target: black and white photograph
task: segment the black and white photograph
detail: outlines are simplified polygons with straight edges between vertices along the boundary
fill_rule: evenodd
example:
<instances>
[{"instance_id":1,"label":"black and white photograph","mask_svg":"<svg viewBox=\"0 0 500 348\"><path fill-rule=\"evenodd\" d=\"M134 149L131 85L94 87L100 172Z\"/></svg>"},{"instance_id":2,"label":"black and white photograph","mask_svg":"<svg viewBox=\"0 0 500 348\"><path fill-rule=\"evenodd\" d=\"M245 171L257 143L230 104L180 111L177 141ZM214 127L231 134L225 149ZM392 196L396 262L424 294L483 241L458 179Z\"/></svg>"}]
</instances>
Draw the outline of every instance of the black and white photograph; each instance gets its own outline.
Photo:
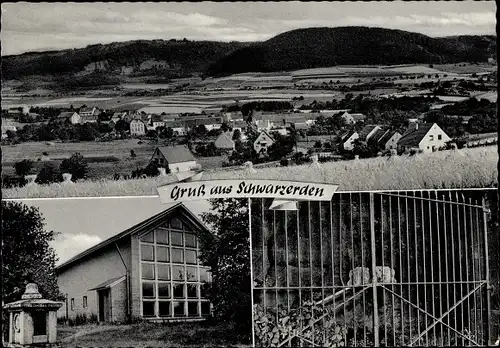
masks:
<instances>
[{"instance_id":1,"label":"black and white photograph","mask_svg":"<svg viewBox=\"0 0 500 348\"><path fill-rule=\"evenodd\" d=\"M500 253L496 1L193 2L51 2L2 2L1 58L2 240L2 345L9 347L289 347L500 346Z\"/></svg>"}]
</instances>

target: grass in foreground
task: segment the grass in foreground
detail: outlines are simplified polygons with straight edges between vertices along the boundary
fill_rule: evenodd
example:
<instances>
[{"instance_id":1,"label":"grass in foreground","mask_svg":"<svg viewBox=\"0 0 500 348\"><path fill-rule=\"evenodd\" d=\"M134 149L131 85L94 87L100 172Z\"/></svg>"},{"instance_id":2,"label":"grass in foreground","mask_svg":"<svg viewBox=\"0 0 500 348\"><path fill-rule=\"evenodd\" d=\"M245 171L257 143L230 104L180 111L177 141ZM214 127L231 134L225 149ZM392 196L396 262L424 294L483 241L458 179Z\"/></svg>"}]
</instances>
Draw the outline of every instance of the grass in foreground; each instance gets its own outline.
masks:
<instances>
[{"instance_id":1,"label":"grass in foreground","mask_svg":"<svg viewBox=\"0 0 500 348\"><path fill-rule=\"evenodd\" d=\"M202 347L226 346L237 347L249 347L234 335L234 329L231 323L207 322L178 323L164 324L144 323L125 325L87 325L76 327L58 327L58 347L142 347L181 347L185 346Z\"/></svg>"},{"instance_id":2,"label":"grass in foreground","mask_svg":"<svg viewBox=\"0 0 500 348\"><path fill-rule=\"evenodd\" d=\"M466 188L491 187L498 184L498 155L496 146L490 146L452 151L445 151L414 156L398 156L323 163L318 167L308 164L299 166L260 168L253 173L243 169L223 169L207 171L203 174L202 180L226 179L257 179L303 181L335 184L339 184L339 191L419 189ZM67 185L57 184L6 189L2 191L4 198L16 198L102 196L126 196L157 195L157 186L176 182L172 175L154 178L130 180L111 180L85 181Z\"/></svg>"}]
</instances>

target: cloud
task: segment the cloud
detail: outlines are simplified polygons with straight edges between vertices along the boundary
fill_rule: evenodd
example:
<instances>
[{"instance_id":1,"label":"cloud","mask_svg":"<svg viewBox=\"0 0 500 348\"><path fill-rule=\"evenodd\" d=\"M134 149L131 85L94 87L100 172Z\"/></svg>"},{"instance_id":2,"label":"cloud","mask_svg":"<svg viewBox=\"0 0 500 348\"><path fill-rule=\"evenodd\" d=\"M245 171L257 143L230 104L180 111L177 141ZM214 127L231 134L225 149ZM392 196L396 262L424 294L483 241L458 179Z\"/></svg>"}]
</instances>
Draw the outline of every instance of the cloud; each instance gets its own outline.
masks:
<instances>
[{"instance_id":1,"label":"cloud","mask_svg":"<svg viewBox=\"0 0 500 348\"><path fill-rule=\"evenodd\" d=\"M56 254L59 257L58 264L60 264L68 260L83 251L101 242L102 242L102 238L96 235L64 233L58 236L55 241L53 241L51 245L55 250Z\"/></svg>"}]
</instances>

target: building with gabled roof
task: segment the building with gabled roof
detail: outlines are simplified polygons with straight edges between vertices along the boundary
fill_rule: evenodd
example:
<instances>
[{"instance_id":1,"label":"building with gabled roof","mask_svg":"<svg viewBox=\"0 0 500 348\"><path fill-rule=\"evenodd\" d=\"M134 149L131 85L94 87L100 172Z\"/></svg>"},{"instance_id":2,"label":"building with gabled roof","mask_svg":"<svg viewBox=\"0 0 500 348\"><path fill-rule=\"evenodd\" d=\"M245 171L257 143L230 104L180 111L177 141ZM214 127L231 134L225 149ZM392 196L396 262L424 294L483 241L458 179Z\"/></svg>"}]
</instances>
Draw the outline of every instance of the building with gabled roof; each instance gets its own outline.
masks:
<instances>
[{"instance_id":1,"label":"building with gabled roof","mask_svg":"<svg viewBox=\"0 0 500 348\"><path fill-rule=\"evenodd\" d=\"M217 138L214 143L217 149L228 151L233 151L235 148L235 142L232 138L230 134L230 132L222 132Z\"/></svg>"},{"instance_id":2,"label":"building with gabled roof","mask_svg":"<svg viewBox=\"0 0 500 348\"><path fill-rule=\"evenodd\" d=\"M381 129L381 127L377 125L367 125L363 127L359 133L359 140L363 142L367 142L371 136L375 134L377 131Z\"/></svg>"},{"instance_id":3,"label":"building with gabled roof","mask_svg":"<svg viewBox=\"0 0 500 348\"><path fill-rule=\"evenodd\" d=\"M261 154L267 154L267 151L270 146L275 143L274 137L267 132L268 131L262 130L254 142L253 146L256 153Z\"/></svg>"},{"instance_id":4,"label":"building with gabled roof","mask_svg":"<svg viewBox=\"0 0 500 348\"><path fill-rule=\"evenodd\" d=\"M199 261L199 234L209 232L203 223L188 209L181 202L170 206L163 211L88 249L56 267L57 282L60 290L68 299L57 313L59 318L75 319L77 315L97 315L99 322L122 322L135 318L158 321L203 319L210 314L210 304L203 285L211 281L210 270Z\"/></svg>"},{"instance_id":5,"label":"building with gabled roof","mask_svg":"<svg viewBox=\"0 0 500 348\"><path fill-rule=\"evenodd\" d=\"M381 149L388 150L393 150L391 149L397 150L397 144L400 139L402 136L399 132L395 131L387 131L378 141L378 145Z\"/></svg>"},{"instance_id":6,"label":"building with gabled roof","mask_svg":"<svg viewBox=\"0 0 500 348\"><path fill-rule=\"evenodd\" d=\"M82 123L81 117L78 113L71 111L67 112L62 112L57 116L57 120L63 122L69 121L72 124L77 124Z\"/></svg>"},{"instance_id":7,"label":"building with gabled roof","mask_svg":"<svg viewBox=\"0 0 500 348\"><path fill-rule=\"evenodd\" d=\"M180 145L176 146L160 146L156 148L149 162L156 162L159 167L169 168L170 172L174 173L183 172L194 170L197 166L196 158L186 145Z\"/></svg>"},{"instance_id":8,"label":"building with gabled roof","mask_svg":"<svg viewBox=\"0 0 500 348\"><path fill-rule=\"evenodd\" d=\"M451 139L436 123L413 123L402 136L399 140L397 144L398 151L402 152L414 150L425 152L431 152L436 151L440 148L444 147Z\"/></svg>"}]
</instances>

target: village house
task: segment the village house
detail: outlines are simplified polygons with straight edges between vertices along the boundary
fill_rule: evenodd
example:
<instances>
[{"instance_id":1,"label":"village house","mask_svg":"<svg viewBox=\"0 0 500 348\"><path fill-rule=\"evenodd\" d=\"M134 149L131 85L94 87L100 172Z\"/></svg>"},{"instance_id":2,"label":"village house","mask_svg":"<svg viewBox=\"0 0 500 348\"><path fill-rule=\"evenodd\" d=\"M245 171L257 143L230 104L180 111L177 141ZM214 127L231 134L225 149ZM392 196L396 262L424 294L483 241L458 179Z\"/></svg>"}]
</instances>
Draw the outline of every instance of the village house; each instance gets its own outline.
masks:
<instances>
[{"instance_id":1,"label":"village house","mask_svg":"<svg viewBox=\"0 0 500 348\"><path fill-rule=\"evenodd\" d=\"M97 116L102 112L96 107L81 107L79 111L79 115L83 117L84 116Z\"/></svg>"},{"instance_id":2,"label":"village house","mask_svg":"<svg viewBox=\"0 0 500 348\"><path fill-rule=\"evenodd\" d=\"M211 282L210 270L199 261L199 233L208 231L202 222L188 209L182 203L178 203L124 231L88 249L69 260L56 267L57 281L60 291L68 298L57 313L58 318L74 319L78 316L96 315L99 322L123 322L135 318L153 321L184 320L202 319L211 314L210 304L203 284Z\"/></svg>"},{"instance_id":3,"label":"village house","mask_svg":"<svg viewBox=\"0 0 500 348\"><path fill-rule=\"evenodd\" d=\"M451 139L436 123L426 123L422 124L417 123L411 124L407 131L402 135L397 144L397 148L399 152L403 152L415 150L415 151L430 152L436 151L440 148L445 146Z\"/></svg>"},{"instance_id":4,"label":"village house","mask_svg":"<svg viewBox=\"0 0 500 348\"><path fill-rule=\"evenodd\" d=\"M255 127L258 132L263 131L269 131L273 126L270 120L266 119L264 120L254 120Z\"/></svg>"},{"instance_id":5,"label":"village house","mask_svg":"<svg viewBox=\"0 0 500 348\"><path fill-rule=\"evenodd\" d=\"M185 172L193 170L198 167L195 156L192 153L187 146L180 145L178 146L166 146L156 147L151 159L150 162L156 162L159 167L167 168L173 173Z\"/></svg>"},{"instance_id":6,"label":"village house","mask_svg":"<svg viewBox=\"0 0 500 348\"><path fill-rule=\"evenodd\" d=\"M159 115L152 115L151 119L150 120L150 124L152 128L152 129L156 130L159 127L165 127L165 122L161 116Z\"/></svg>"},{"instance_id":7,"label":"village house","mask_svg":"<svg viewBox=\"0 0 500 348\"><path fill-rule=\"evenodd\" d=\"M397 144L400 139L402 136L399 132L393 131L388 131L379 139L378 143L379 147L385 150L393 150L391 149L397 150Z\"/></svg>"},{"instance_id":8,"label":"village house","mask_svg":"<svg viewBox=\"0 0 500 348\"><path fill-rule=\"evenodd\" d=\"M186 128L182 122L181 121L171 120L166 120L165 123L165 127L170 128L171 128L175 136L183 136L187 134L187 132Z\"/></svg>"},{"instance_id":9,"label":"village house","mask_svg":"<svg viewBox=\"0 0 500 348\"><path fill-rule=\"evenodd\" d=\"M354 149L355 141L359 139L359 134L354 131L350 131L345 133L340 136L340 143L342 148L347 151L351 151Z\"/></svg>"},{"instance_id":10,"label":"village house","mask_svg":"<svg viewBox=\"0 0 500 348\"><path fill-rule=\"evenodd\" d=\"M230 132L222 132L217 138L214 143L217 149L219 149L225 151L234 151L235 149L235 141L233 140Z\"/></svg>"},{"instance_id":11,"label":"village house","mask_svg":"<svg viewBox=\"0 0 500 348\"><path fill-rule=\"evenodd\" d=\"M147 127L145 122L140 118L134 118L134 119L130 121L130 135L133 136L141 136L146 134Z\"/></svg>"},{"instance_id":12,"label":"village house","mask_svg":"<svg viewBox=\"0 0 500 348\"><path fill-rule=\"evenodd\" d=\"M249 126L247 122L245 121L234 121L229 124L229 125L232 129L233 132L237 130L239 130L241 134L242 135L242 141L244 136L246 140L246 136L245 134Z\"/></svg>"},{"instance_id":13,"label":"village house","mask_svg":"<svg viewBox=\"0 0 500 348\"><path fill-rule=\"evenodd\" d=\"M359 133L359 140L362 142L367 143L371 136L373 136L377 131L381 130L381 127L377 125L367 125L363 127Z\"/></svg>"},{"instance_id":14,"label":"village house","mask_svg":"<svg viewBox=\"0 0 500 348\"><path fill-rule=\"evenodd\" d=\"M62 112L57 116L57 120L61 122L65 122L68 121L72 124L77 124L81 123L81 118L79 114L75 112Z\"/></svg>"},{"instance_id":15,"label":"village house","mask_svg":"<svg viewBox=\"0 0 500 348\"><path fill-rule=\"evenodd\" d=\"M115 112L112 116L110 121L114 123L115 125L118 121L126 119L127 113L127 112Z\"/></svg>"},{"instance_id":16,"label":"village house","mask_svg":"<svg viewBox=\"0 0 500 348\"><path fill-rule=\"evenodd\" d=\"M257 154L267 154L267 149L275 142L273 137L266 131L262 131L258 136L253 145L254 149Z\"/></svg>"}]
</instances>

